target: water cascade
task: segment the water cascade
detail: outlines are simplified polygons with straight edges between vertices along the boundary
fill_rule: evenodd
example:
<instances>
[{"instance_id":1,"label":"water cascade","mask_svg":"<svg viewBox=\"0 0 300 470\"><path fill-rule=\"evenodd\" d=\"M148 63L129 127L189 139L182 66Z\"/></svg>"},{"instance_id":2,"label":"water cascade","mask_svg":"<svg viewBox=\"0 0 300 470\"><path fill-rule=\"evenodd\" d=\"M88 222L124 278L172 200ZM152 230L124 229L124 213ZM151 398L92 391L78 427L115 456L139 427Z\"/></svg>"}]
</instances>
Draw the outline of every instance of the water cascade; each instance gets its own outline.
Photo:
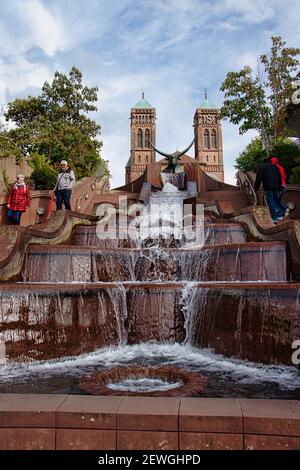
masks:
<instances>
[{"instance_id":1,"label":"water cascade","mask_svg":"<svg viewBox=\"0 0 300 470\"><path fill-rule=\"evenodd\" d=\"M264 376L269 383L269 396L292 396L300 386L294 370L283 364L290 364L291 331L296 331L300 311L298 290L288 288L287 279L288 267L285 241L259 242L250 240L243 224L220 221L211 214L205 214L199 227L195 226L195 231L202 230L203 244L198 245L197 240L187 243L183 233L187 191L183 189L184 175L174 173L172 177L165 173L163 190L151 192L148 204L142 214L128 221L130 237L122 240L97 238L97 226L76 226L67 245L31 245L27 247L21 279L16 283L3 285L0 307L1 330L0 345L4 345L6 365L1 366L0 375L6 372L0 391L12 385L9 378L13 377L15 390L20 390L17 377L28 391L42 386L38 378L43 366L53 379L44 381L50 391L60 392L72 389L76 377L75 392L83 385L86 374L92 375L112 366L172 366L203 373L209 382L203 393L211 396L233 395L230 383L238 384L237 396L259 395L259 388ZM151 386L162 392L172 389L174 393L183 384L175 379L167 384L162 377L150 379L144 376L112 382L108 387L115 392L134 392L134 387L141 389L139 393L152 392ZM20 363L28 362L28 382L24 376ZM63 379L61 370L71 370ZM286 377L288 386L283 385L282 377ZM228 375L231 381L225 384Z\"/></svg>"}]
</instances>

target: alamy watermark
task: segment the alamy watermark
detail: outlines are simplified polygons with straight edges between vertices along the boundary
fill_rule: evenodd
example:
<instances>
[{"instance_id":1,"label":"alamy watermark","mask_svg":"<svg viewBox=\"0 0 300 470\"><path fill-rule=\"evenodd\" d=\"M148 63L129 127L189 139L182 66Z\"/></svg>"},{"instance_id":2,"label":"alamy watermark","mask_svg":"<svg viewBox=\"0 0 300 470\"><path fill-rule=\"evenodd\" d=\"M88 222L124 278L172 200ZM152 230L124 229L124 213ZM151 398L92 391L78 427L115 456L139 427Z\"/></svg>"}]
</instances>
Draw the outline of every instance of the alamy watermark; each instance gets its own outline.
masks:
<instances>
[{"instance_id":1,"label":"alamy watermark","mask_svg":"<svg viewBox=\"0 0 300 470\"><path fill-rule=\"evenodd\" d=\"M205 240L204 225L204 204L183 204L174 200L170 194L170 202L166 196L162 202L156 202L147 206L140 202L128 205L128 200L126 196L119 198L119 204L118 209L112 204L102 204L97 208L96 215L101 218L97 224L96 235L101 240L108 239L131 240L142 243L147 240L155 241L172 239L188 243L192 241L197 248L201 248L204 244Z\"/></svg>"},{"instance_id":2,"label":"alamy watermark","mask_svg":"<svg viewBox=\"0 0 300 470\"><path fill-rule=\"evenodd\" d=\"M292 83L292 88L295 90L292 95L292 103L296 105L300 104L300 79L298 79Z\"/></svg>"},{"instance_id":3,"label":"alamy watermark","mask_svg":"<svg viewBox=\"0 0 300 470\"><path fill-rule=\"evenodd\" d=\"M300 365L300 339L293 341L292 345L292 349L295 349L291 357L292 364L296 365Z\"/></svg>"}]
</instances>

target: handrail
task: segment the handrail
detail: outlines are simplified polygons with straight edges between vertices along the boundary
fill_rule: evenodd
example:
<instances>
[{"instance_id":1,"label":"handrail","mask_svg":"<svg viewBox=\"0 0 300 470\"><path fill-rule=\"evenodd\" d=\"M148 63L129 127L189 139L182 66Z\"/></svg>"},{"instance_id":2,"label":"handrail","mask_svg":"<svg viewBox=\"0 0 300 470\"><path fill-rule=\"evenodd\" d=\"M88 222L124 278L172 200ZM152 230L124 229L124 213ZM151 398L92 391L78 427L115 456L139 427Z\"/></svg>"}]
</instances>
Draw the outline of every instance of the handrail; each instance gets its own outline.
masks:
<instances>
[{"instance_id":1,"label":"handrail","mask_svg":"<svg viewBox=\"0 0 300 470\"><path fill-rule=\"evenodd\" d=\"M240 171L237 174L237 178L239 183L240 189L253 198L254 203L252 204L257 205L258 200L257 199L257 195L251 180L246 172Z\"/></svg>"},{"instance_id":2,"label":"handrail","mask_svg":"<svg viewBox=\"0 0 300 470\"><path fill-rule=\"evenodd\" d=\"M86 185L85 185L83 190L77 199L76 204L76 211L79 211L81 207L80 205L81 201L82 198L88 196L87 192L87 188L91 188L92 190L96 189L96 187L95 183L103 177L103 172L99 171L99 173L94 175L93 177L89 177L89 180Z\"/></svg>"}]
</instances>

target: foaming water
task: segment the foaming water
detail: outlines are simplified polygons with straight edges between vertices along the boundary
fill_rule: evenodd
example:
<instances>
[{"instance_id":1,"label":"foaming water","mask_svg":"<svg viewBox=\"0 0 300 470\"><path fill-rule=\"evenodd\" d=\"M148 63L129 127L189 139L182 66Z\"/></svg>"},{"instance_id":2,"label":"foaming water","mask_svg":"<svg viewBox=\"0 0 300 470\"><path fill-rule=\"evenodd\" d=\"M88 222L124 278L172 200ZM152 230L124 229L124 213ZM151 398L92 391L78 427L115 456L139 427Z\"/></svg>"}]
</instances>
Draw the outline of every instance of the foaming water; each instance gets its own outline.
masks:
<instances>
[{"instance_id":1,"label":"foaming water","mask_svg":"<svg viewBox=\"0 0 300 470\"><path fill-rule=\"evenodd\" d=\"M207 349L199 349L188 345L143 343L136 345L129 345L100 349L92 353L57 361L40 362L28 364L4 365L0 367L0 392L24 393L28 392L45 393L82 393L78 384L79 380L87 374L100 369L105 370L118 366L141 365L146 366L157 365L164 366L171 365L201 373L208 378L208 385L202 396L222 396L278 398L296 398L300 392L300 373L295 367L266 365L226 358Z\"/></svg>"},{"instance_id":2,"label":"foaming water","mask_svg":"<svg viewBox=\"0 0 300 470\"><path fill-rule=\"evenodd\" d=\"M153 392L162 391L166 391L177 388L183 385L182 381L171 382L158 378L148 378L144 377L144 378L131 379L129 378L117 383L107 383L106 387L112 390L134 392L138 393Z\"/></svg>"}]
</instances>

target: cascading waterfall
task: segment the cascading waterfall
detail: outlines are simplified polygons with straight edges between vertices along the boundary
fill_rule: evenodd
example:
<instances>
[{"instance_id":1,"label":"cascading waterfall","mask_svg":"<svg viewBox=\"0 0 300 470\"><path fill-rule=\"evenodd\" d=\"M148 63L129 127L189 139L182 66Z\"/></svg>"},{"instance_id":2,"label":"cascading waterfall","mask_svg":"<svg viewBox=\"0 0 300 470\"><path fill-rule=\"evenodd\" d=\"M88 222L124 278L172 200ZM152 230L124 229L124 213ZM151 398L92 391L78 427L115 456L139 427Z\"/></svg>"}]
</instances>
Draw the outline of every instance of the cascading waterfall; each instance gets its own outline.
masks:
<instances>
[{"instance_id":1,"label":"cascading waterfall","mask_svg":"<svg viewBox=\"0 0 300 470\"><path fill-rule=\"evenodd\" d=\"M147 247L158 248L162 242L164 246L172 246L178 240L182 240L183 230L183 202L187 195L186 191L180 191L170 183L166 183L161 191L151 193L149 204L145 209L143 214L130 223L130 236L135 240L136 244L139 248Z\"/></svg>"},{"instance_id":2,"label":"cascading waterfall","mask_svg":"<svg viewBox=\"0 0 300 470\"><path fill-rule=\"evenodd\" d=\"M127 312L126 291L123 284L119 284L114 287L108 290L108 293L114 308L114 310L116 321L118 337L118 344L121 346L127 344L127 332L125 326L125 322L128 316Z\"/></svg>"},{"instance_id":3,"label":"cascading waterfall","mask_svg":"<svg viewBox=\"0 0 300 470\"><path fill-rule=\"evenodd\" d=\"M198 283L194 282L188 282L182 289L181 293L180 302L181 307L184 317L184 326L186 334L183 344L188 345L193 345L193 338L195 333L195 329L201 330L202 323L205 312L207 301L208 294L209 290L208 288L199 288Z\"/></svg>"},{"instance_id":4,"label":"cascading waterfall","mask_svg":"<svg viewBox=\"0 0 300 470\"><path fill-rule=\"evenodd\" d=\"M288 331L276 336L276 332L288 324L289 319L282 318L282 305L277 306L269 290L257 290L254 299L250 290L241 285L239 290L234 285L237 281L268 280L273 275L275 280L283 280L273 266L277 264L282 272L284 247L278 245L274 256L275 262L270 268L271 250L247 242L247 235L242 224L207 224L204 233L205 246L199 245L197 240L187 241L184 234L184 203L187 193L174 187L167 178L162 191L152 192L148 205L141 216L129 220L130 241L103 240L98 244L95 227L81 227L71 240L80 241L76 244L47 247L29 247L24 266L22 287L15 297L13 291L4 291L0 299L0 317L2 324L0 348L7 342L13 358L37 361L73 356L72 360L57 361L57 367L63 370L66 363L77 363L71 374L82 375L81 364L88 363L85 373L98 367L105 368L114 363L153 365L168 363L202 370L209 375L213 391L221 370L225 378L221 386L225 388L228 374L238 382L251 384L252 376L258 373L261 383L266 376L282 387L284 372L288 377L290 390L294 390L298 385L294 372L266 365L262 372L258 365L251 366L235 359L227 359L206 349L217 345L216 351L229 356L247 357L254 340L257 348L261 348L259 358L271 357L277 359L274 349L288 341ZM255 253L248 278L247 274L249 253ZM299 314L292 326L297 338L299 326ZM52 363L42 362L46 368L56 370ZM28 347L28 357L17 352ZM223 289L224 282L232 284L232 291L228 285ZM264 357L264 351L270 344L270 349ZM228 396L233 396L229 383ZM272 313L270 308L278 308L278 312ZM49 350L53 352L52 356L46 355ZM300 309L298 299L296 303L299 313ZM261 313L257 322L257 310Z\"/></svg>"}]
</instances>

